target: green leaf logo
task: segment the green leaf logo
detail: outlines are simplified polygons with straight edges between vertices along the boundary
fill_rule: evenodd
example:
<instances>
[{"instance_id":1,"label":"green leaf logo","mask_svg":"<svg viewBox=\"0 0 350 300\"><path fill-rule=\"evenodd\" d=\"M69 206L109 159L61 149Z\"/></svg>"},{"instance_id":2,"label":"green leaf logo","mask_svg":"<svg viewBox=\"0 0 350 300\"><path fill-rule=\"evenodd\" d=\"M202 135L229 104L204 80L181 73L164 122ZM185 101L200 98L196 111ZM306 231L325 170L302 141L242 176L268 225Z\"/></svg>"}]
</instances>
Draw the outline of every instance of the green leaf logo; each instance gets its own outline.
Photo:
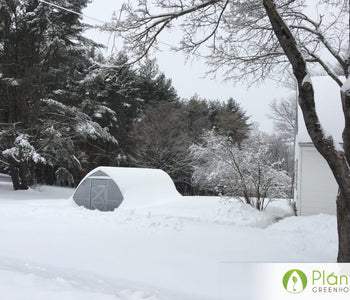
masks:
<instances>
[{"instance_id":1,"label":"green leaf logo","mask_svg":"<svg viewBox=\"0 0 350 300\"><path fill-rule=\"evenodd\" d=\"M292 269L285 273L283 277L283 285L286 290L290 293L292 293L296 294L301 292L304 291L307 285L307 278L305 274L305 273L300 270L296 269Z\"/></svg>"}]
</instances>

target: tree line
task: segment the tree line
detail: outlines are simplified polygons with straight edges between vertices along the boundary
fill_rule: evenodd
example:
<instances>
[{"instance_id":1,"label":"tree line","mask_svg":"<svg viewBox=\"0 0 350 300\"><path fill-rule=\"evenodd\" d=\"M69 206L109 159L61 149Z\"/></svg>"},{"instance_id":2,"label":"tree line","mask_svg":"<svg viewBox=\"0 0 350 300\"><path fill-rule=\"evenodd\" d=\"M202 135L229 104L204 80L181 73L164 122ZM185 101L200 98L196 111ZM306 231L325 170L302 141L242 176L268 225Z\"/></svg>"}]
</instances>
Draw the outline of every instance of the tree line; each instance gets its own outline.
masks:
<instances>
[{"instance_id":1,"label":"tree line","mask_svg":"<svg viewBox=\"0 0 350 300\"><path fill-rule=\"evenodd\" d=\"M97 50L100 46L83 36L83 32L86 27L77 15L61 10L53 9L37 1L1 1L0 8L0 154L1 169L11 175L15 189L26 189L35 182L51 184L76 185L86 172L99 165L159 167L165 169L175 177L177 184L189 181L189 171L182 168L181 159L175 159L176 156L183 157L188 145L200 130L221 124L224 117L232 109L240 110L232 100L226 105L216 102L209 103L195 98L187 103L180 100L170 81L158 69L154 62L148 61L137 67L130 66L126 55L122 53L105 59ZM88 1L71 1L71 9L79 12L87 5ZM241 126L248 128L245 115L241 113ZM158 149L151 148L158 144ZM157 132L159 126L164 128Z\"/></svg>"},{"instance_id":2,"label":"tree line","mask_svg":"<svg viewBox=\"0 0 350 300\"><path fill-rule=\"evenodd\" d=\"M326 161L339 187L336 203L339 241L338 262L350 262L350 256L350 93L350 54L349 50L350 38L350 4L348 0L324 0L320 1L298 0L251 0L241 1L219 0L158 1L151 6L148 0L123 3L111 22L102 27L121 36L129 52L134 54L136 60L147 55L158 41L159 36L175 26L180 30L182 36L175 50L191 55L198 55L204 57L212 72L223 70L227 79L242 78L254 82L267 78L271 76L279 80L293 76L298 90L298 102L304 118L305 124L314 146ZM342 149L337 148L337 142L323 130L316 111L317 98L311 78L312 74L322 74L328 76L338 84L340 97L328 101L341 101L345 120L342 138Z\"/></svg>"},{"instance_id":3,"label":"tree line","mask_svg":"<svg viewBox=\"0 0 350 300\"><path fill-rule=\"evenodd\" d=\"M100 165L159 168L167 172L173 179L179 191L185 194L213 194L244 195L246 202L260 209L265 207L259 202L252 202L251 197L265 198L275 196L287 196L292 172L287 142L276 147L276 137L258 134L252 127L246 113L233 98L223 101L211 101L194 96L190 99L180 99L170 80L159 70L155 61L147 60L143 64L131 65L126 54L121 52L107 58L98 50L101 46L83 36L85 26L78 16L65 11L53 9L37 1L1 0L0 17L0 171L11 174L14 189L25 189L36 183L75 186L88 171ZM262 171L286 180L269 182L262 193L248 186L264 181L255 174L262 174ZM71 1L70 9L79 12L88 4L87 0ZM230 168L233 153L237 154L240 168ZM242 169L245 177L238 180L237 175ZM210 158L214 152L221 159L214 160ZM246 184L246 190L240 188L238 182ZM263 155L256 148L264 145ZM253 169L254 164L266 169ZM251 165L246 165L249 156ZM228 171L232 176L225 176Z\"/></svg>"}]
</instances>

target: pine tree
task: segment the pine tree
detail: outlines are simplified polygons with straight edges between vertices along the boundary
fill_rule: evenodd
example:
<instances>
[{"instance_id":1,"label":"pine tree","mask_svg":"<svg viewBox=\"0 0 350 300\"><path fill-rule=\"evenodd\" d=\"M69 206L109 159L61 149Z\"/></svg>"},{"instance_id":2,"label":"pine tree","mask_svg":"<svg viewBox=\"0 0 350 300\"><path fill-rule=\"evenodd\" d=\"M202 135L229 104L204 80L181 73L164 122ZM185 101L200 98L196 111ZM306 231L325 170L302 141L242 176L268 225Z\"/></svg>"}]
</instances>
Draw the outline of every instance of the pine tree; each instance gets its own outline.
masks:
<instances>
[{"instance_id":1,"label":"pine tree","mask_svg":"<svg viewBox=\"0 0 350 300\"><path fill-rule=\"evenodd\" d=\"M232 97L226 102L220 104L216 103L218 106L216 113L212 115L214 125L217 132L222 135L230 137L235 142L239 143L248 137L250 124L248 122L249 117L245 115L246 113Z\"/></svg>"},{"instance_id":2,"label":"pine tree","mask_svg":"<svg viewBox=\"0 0 350 300\"><path fill-rule=\"evenodd\" d=\"M2 0L0 7L0 103L1 110L0 117L0 163L8 167L13 180L15 189L26 189L33 181L34 172L30 171L37 162L34 157L17 154L23 152L19 146L18 141L25 141L30 147L30 153L40 153L53 168L63 164L67 165L76 163L81 166L77 153L82 152L81 145L92 140L99 139L103 142L116 144L115 140L108 131L100 126L78 108L81 98L78 92L79 83L85 76L90 65L90 58L87 54L96 45L82 36L84 27L78 15L62 10L55 9L37 0L24 1L20 0ZM74 11L80 12L87 4L89 0L77 0L68 2L62 0L56 2ZM30 168L24 167L28 164Z\"/></svg>"},{"instance_id":3,"label":"pine tree","mask_svg":"<svg viewBox=\"0 0 350 300\"><path fill-rule=\"evenodd\" d=\"M158 66L155 61L147 60L144 64L139 67L137 74L137 85L139 89L139 95L144 104L144 107L149 106L149 105L154 106L162 102L177 102L179 99L177 95L176 91L172 85L171 80L166 78L165 74L160 72Z\"/></svg>"},{"instance_id":4,"label":"pine tree","mask_svg":"<svg viewBox=\"0 0 350 300\"><path fill-rule=\"evenodd\" d=\"M128 134L131 129L134 120L139 116L143 102L140 98L139 93L139 89L136 83L136 73L127 63L128 59L122 52L107 59L103 58L95 59L87 74L84 79L80 82L80 86L79 90L82 101L80 106L84 112L88 114L91 118L102 126L108 128L110 132L119 142L119 150L124 153L127 146L127 138Z\"/></svg>"}]
</instances>

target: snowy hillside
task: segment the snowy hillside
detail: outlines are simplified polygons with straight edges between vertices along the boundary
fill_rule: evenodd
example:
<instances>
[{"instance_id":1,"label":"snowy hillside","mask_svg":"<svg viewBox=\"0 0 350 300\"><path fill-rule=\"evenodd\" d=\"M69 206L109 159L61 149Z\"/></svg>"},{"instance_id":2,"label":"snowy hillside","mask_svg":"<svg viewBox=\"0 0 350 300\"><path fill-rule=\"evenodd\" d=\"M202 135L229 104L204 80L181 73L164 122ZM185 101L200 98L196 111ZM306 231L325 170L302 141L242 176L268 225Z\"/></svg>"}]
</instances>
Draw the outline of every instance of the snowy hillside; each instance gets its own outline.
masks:
<instances>
[{"instance_id":1,"label":"snowy hillside","mask_svg":"<svg viewBox=\"0 0 350 300\"><path fill-rule=\"evenodd\" d=\"M82 299L117 300L202 300L219 298L219 262L335 262L337 249L336 220L334 216L320 215L309 217L288 217L274 224L275 217L286 211L283 202L274 203L267 213L259 212L236 201L211 197L185 197L177 202L171 202L166 205L135 210L121 209L111 212L90 211L76 206L69 198L73 193L72 189L52 187L40 187L36 190L22 191L13 191L9 182L2 182L0 186L0 232L1 236L0 259L0 290L2 299L35 300L59 299L72 300Z\"/></svg>"}]
</instances>

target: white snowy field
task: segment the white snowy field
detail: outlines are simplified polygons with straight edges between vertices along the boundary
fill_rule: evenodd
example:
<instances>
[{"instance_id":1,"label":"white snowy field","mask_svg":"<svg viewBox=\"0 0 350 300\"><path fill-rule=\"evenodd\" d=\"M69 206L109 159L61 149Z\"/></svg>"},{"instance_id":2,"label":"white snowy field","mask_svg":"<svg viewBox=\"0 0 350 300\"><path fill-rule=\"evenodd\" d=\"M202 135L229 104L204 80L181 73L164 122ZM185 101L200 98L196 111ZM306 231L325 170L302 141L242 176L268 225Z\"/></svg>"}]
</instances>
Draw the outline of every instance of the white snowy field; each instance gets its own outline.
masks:
<instances>
[{"instance_id":1,"label":"white snowy field","mask_svg":"<svg viewBox=\"0 0 350 300\"><path fill-rule=\"evenodd\" d=\"M78 207L69 199L74 189L42 186L30 191L13 191L10 182L0 182L0 298L7 300L51 300L56 299L75 300L79 299L116 300L219 300L219 274L220 262L336 262L337 249L336 220L334 216L322 215L307 217L289 217L274 223L275 218L286 214L286 204L282 202L273 202L267 212L259 212L236 201L211 197L185 197L162 206L137 209L118 209L113 212L97 212Z\"/></svg>"}]
</instances>

